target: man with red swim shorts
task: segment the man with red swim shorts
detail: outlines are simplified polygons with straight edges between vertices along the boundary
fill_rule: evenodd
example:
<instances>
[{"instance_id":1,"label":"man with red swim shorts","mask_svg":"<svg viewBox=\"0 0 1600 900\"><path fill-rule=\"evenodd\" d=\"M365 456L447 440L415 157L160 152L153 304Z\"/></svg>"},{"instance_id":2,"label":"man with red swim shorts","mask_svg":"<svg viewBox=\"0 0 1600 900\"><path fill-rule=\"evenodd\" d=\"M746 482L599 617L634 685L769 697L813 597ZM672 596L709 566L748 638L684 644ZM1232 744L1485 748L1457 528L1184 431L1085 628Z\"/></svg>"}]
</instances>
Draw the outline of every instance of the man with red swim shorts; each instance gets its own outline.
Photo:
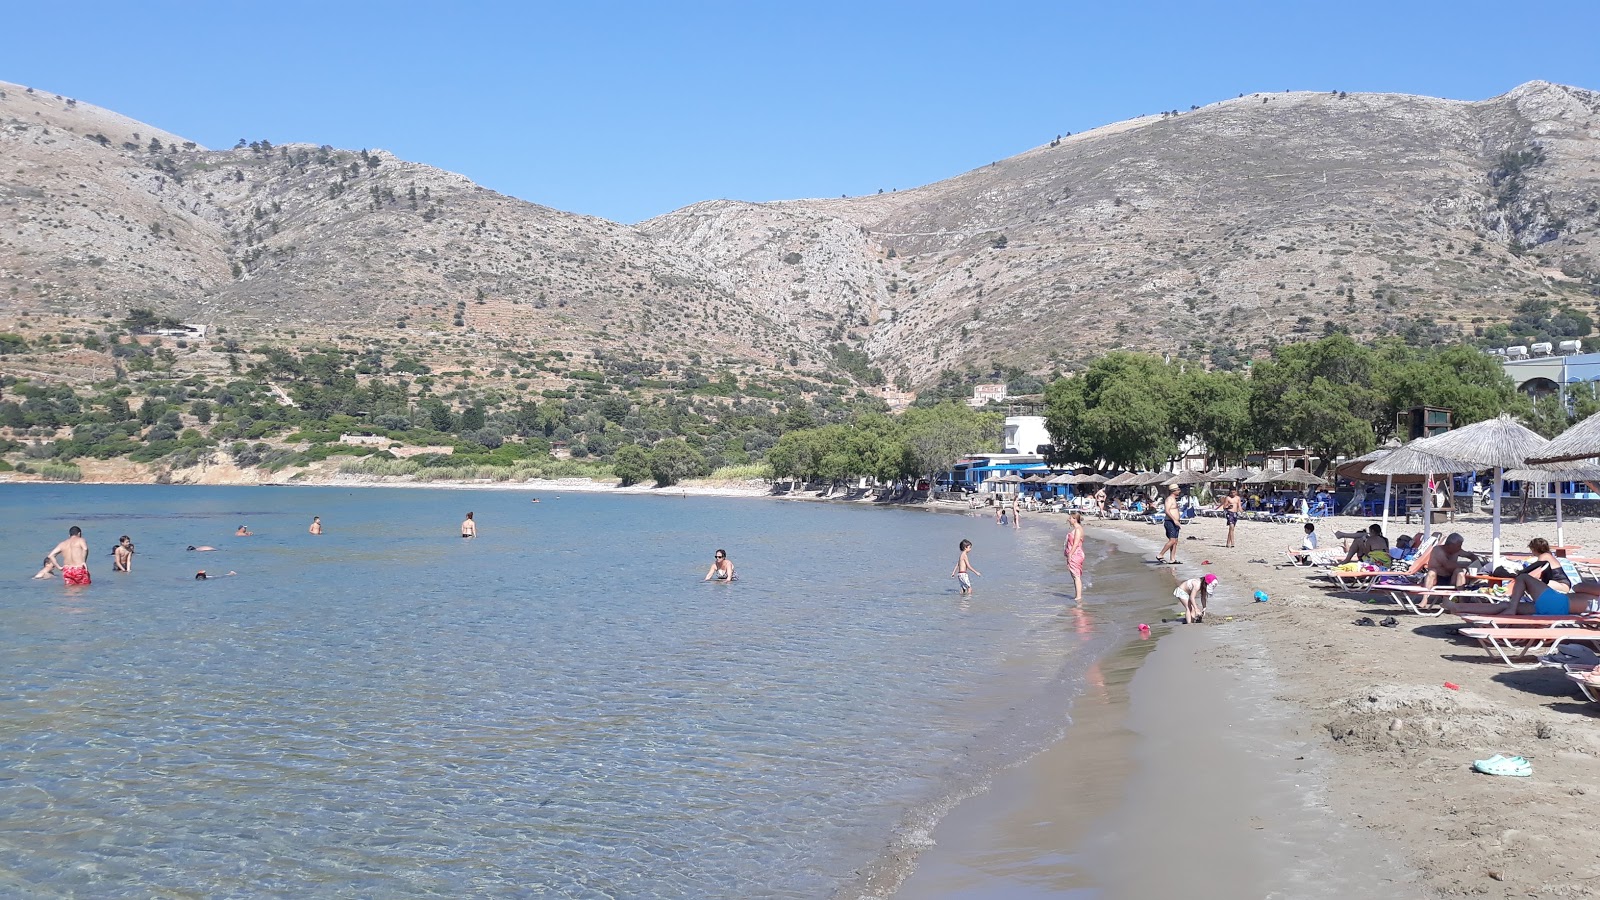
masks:
<instances>
[{"instance_id":1,"label":"man with red swim shorts","mask_svg":"<svg viewBox=\"0 0 1600 900\"><path fill-rule=\"evenodd\" d=\"M69 530L69 537L50 551L47 557L53 560L59 555L64 583L70 586L87 586L92 582L86 564L89 549L79 526L72 526Z\"/></svg>"}]
</instances>

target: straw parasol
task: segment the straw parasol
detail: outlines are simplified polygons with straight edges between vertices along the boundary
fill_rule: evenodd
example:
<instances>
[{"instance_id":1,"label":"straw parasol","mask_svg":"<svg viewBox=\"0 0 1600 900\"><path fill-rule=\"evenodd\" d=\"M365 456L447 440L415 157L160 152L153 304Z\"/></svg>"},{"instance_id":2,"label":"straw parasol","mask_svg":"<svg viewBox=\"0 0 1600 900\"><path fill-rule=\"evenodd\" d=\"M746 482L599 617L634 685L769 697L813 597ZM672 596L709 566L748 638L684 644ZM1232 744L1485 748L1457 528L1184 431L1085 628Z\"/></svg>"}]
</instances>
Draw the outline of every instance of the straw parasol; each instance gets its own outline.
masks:
<instances>
[{"instance_id":1,"label":"straw parasol","mask_svg":"<svg viewBox=\"0 0 1600 900\"><path fill-rule=\"evenodd\" d=\"M1507 470L1503 473L1506 481L1541 483L1575 481L1600 481L1600 465L1575 465L1549 464L1549 465ZM1556 546L1564 546L1564 533L1561 492L1557 491L1555 495L1556 533Z\"/></svg>"},{"instance_id":2,"label":"straw parasol","mask_svg":"<svg viewBox=\"0 0 1600 900\"><path fill-rule=\"evenodd\" d=\"M1302 469L1295 468L1276 474L1270 479L1275 483L1289 483L1305 485L1320 485L1326 483L1326 478Z\"/></svg>"},{"instance_id":3,"label":"straw parasol","mask_svg":"<svg viewBox=\"0 0 1600 900\"><path fill-rule=\"evenodd\" d=\"M1073 476L1078 480L1075 483L1087 484L1092 483L1103 483L1108 481L1107 477L1093 472Z\"/></svg>"},{"instance_id":4,"label":"straw parasol","mask_svg":"<svg viewBox=\"0 0 1600 900\"><path fill-rule=\"evenodd\" d=\"M1069 473L1061 473L1050 478L1044 483L1055 485L1071 485L1079 483L1076 475Z\"/></svg>"},{"instance_id":5,"label":"straw parasol","mask_svg":"<svg viewBox=\"0 0 1600 900\"><path fill-rule=\"evenodd\" d=\"M1254 485L1260 485L1272 483L1278 473L1261 470L1254 473L1243 479L1243 484Z\"/></svg>"},{"instance_id":6,"label":"straw parasol","mask_svg":"<svg viewBox=\"0 0 1600 900\"><path fill-rule=\"evenodd\" d=\"M1528 457L1526 463L1542 466L1548 464L1590 459L1600 455L1600 414L1594 414L1573 426L1549 442L1548 446Z\"/></svg>"},{"instance_id":7,"label":"straw parasol","mask_svg":"<svg viewBox=\"0 0 1600 900\"><path fill-rule=\"evenodd\" d=\"M1402 483L1427 483L1437 474L1475 471L1478 467L1468 463L1423 452L1420 441L1414 441L1387 453L1379 460L1367 464L1361 478L1385 476L1385 497L1381 528L1387 532L1392 484L1398 481ZM1431 533L1431 499L1423 508L1423 531L1425 535Z\"/></svg>"},{"instance_id":8,"label":"straw parasol","mask_svg":"<svg viewBox=\"0 0 1600 900\"><path fill-rule=\"evenodd\" d=\"M1212 476L1197 472L1185 471L1176 474L1169 478L1164 478L1163 483L1169 485L1192 486L1192 485L1208 483L1213 480Z\"/></svg>"},{"instance_id":9,"label":"straw parasol","mask_svg":"<svg viewBox=\"0 0 1600 900\"><path fill-rule=\"evenodd\" d=\"M1105 482L1105 486L1110 487L1118 487L1128 485L1132 479L1138 477L1136 473L1131 472L1124 472L1114 477Z\"/></svg>"},{"instance_id":10,"label":"straw parasol","mask_svg":"<svg viewBox=\"0 0 1600 900\"><path fill-rule=\"evenodd\" d=\"M1432 437L1414 441L1412 445L1424 452L1473 464L1473 468L1494 467L1491 557L1493 566L1500 565L1501 502L1504 469L1524 468L1528 457L1541 454L1550 444L1547 440L1514 420L1511 416L1503 414L1496 418L1482 421Z\"/></svg>"},{"instance_id":11,"label":"straw parasol","mask_svg":"<svg viewBox=\"0 0 1600 900\"><path fill-rule=\"evenodd\" d=\"M1238 482L1246 480L1257 474L1257 470L1252 469L1248 467L1239 467L1221 472L1215 476L1215 480L1229 482Z\"/></svg>"}]
</instances>

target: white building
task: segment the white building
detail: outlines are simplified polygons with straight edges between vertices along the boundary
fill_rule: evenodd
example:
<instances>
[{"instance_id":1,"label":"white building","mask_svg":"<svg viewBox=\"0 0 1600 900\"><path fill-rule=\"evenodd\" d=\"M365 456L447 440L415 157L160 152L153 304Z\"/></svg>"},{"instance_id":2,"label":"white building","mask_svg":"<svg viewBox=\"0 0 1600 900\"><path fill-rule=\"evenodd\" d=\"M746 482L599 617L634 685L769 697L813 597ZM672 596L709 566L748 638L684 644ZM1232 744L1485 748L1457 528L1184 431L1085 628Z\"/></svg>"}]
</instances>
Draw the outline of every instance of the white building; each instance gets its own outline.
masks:
<instances>
[{"instance_id":1,"label":"white building","mask_svg":"<svg viewBox=\"0 0 1600 900\"><path fill-rule=\"evenodd\" d=\"M1040 448L1049 446L1051 442L1043 416L1010 416L1005 419L1002 443L1004 452L1014 454L1039 454L1043 452Z\"/></svg>"},{"instance_id":2,"label":"white building","mask_svg":"<svg viewBox=\"0 0 1600 900\"><path fill-rule=\"evenodd\" d=\"M995 384L974 384L973 397L967 401L969 406L980 408L992 402L1004 402L1008 396L1006 384L1002 383Z\"/></svg>"}]
</instances>

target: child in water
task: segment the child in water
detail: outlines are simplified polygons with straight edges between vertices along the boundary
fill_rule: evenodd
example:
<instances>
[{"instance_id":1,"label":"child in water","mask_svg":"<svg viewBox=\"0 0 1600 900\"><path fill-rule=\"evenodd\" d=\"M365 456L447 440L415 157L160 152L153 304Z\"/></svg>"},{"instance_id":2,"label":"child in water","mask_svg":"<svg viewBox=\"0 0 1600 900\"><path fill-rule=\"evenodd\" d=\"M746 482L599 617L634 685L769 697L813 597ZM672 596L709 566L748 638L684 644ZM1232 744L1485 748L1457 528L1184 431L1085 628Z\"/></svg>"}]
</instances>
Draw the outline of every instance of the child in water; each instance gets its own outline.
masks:
<instances>
[{"instance_id":1,"label":"child in water","mask_svg":"<svg viewBox=\"0 0 1600 900\"><path fill-rule=\"evenodd\" d=\"M952 575L960 583L960 594L968 595L972 593L971 575L982 575L971 564L969 560L969 552L973 545L970 540L964 539L959 544L960 553L958 561Z\"/></svg>"}]
</instances>

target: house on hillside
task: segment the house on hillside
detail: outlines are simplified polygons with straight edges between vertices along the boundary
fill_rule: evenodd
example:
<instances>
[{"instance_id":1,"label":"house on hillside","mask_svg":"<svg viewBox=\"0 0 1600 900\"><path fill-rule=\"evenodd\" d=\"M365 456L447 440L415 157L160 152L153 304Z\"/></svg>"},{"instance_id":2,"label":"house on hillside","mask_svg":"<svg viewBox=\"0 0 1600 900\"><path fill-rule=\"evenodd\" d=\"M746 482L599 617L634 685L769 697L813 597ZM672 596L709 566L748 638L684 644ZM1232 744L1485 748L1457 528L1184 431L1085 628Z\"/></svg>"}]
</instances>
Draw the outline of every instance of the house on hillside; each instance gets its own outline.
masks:
<instances>
[{"instance_id":1,"label":"house on hillside","mask_svg":"<svg viewBox=\"0 0 1600 900\"><path fill-rule=\"evenodd\" d=\"M1003 382L994 384L979 384L974 386L972 398L967 401L969 406L980 408L992 402L1004 402L1007 398L1007 387Z\"/></svg>"}]
</instances>

